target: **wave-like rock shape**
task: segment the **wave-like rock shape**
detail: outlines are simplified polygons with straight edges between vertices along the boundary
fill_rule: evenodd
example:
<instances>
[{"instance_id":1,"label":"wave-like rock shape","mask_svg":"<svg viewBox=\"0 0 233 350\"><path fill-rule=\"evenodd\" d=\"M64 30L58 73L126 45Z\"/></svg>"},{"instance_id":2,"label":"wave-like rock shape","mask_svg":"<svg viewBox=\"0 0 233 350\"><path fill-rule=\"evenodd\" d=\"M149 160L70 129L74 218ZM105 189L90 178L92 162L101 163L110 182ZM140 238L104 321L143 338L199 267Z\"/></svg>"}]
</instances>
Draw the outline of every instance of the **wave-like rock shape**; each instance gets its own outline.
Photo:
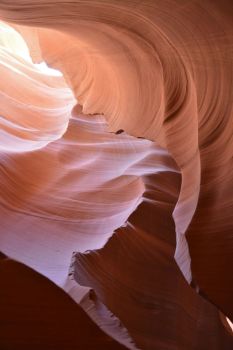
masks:
<instances>
[{"instance_id":1,"label":"wave-like rock shape","mask_svg":"<svg viewBox=\"0 0 233 350\"><path fill-rule=\"evenodd\" d=\"M67 295L60 289L44 277L22 264L1 255L0 260L0 276L1 280L0 301L1 310L0 319L0 329L1 349L16 349L20 350L33 349L86 349L103 349L122 350L126 348L107 336L92 322L81 308Z\"/></svg>"},{"instance_id":2,"label":"wave-like rock shape","mask_svg":"<svg viewBox=\"0 0 233 350\"><path fill-rule=\"evenodd\" d=\"M5 154L35 150L44 147L50 142L59 138L64 134L68 124L71 110L75 100L70 90L65 83L63 77L45 75L40 72L39 68L32 63L26 44L17 32L2 22L0 25L0 56L1 70L0 93L0 123L1 129L0 150Z\"/></svg>"},{"instance_id":3,"label":"wave-like rock shape","mask_svg":"<svg viewBox=\"0 0 233 350\"><path fill-rule=\"evenodd\" d=\"M232 1L219 1L149 0L139 1L117 0L106 1L18 0L6 1L0 1L1 34L0 43L1 80L0 84L1 114L0 122L1 180L1 228L0 247L6 254L23 262L49 278L75 296L81 286L68 287L67 276L72 252L77 251L73 276L77 282L93 289L93 300L86 295L80 303L102 328L100 319L107 319L107 307L116 317L113 327L118 328L118 320L139 349L232 349L233 338L225 316L233 321L233 283L232 272L233 206L232 69ZM40 70L36 64L43 61L61 72L64 76L53 76Z\"/></svg>"}]
</instances>

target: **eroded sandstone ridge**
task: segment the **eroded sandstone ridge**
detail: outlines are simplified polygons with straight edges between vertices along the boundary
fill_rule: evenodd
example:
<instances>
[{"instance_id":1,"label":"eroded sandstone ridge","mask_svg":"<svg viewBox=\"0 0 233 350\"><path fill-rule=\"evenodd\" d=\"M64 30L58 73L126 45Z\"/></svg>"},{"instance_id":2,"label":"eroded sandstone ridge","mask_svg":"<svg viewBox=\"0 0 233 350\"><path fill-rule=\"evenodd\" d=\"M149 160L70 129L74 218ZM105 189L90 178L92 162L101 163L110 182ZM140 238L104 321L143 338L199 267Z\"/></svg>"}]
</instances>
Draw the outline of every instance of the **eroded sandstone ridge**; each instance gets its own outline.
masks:
<instances>
[{"instance_id":1,"label":"eroded sandstone ridge","mask_svg":"<svg viewBox=\"0 0 233 350\"><path fill-rule=\"evenodd\" d=\"M233 349L232 331L229 320L233 321L233 141L232 90L233 2L225 0L188 1L182 0L99 0L95 1L29 0L0 0L0 176L1 206L0 251L35 270L31 271L15 262L1 263L1 270L13 269L12 275L29 273L24 293L28 296L33 280L50 285L51 293L58 293L55 285L42 281L41 273L66 291L110 337L95 328L96 343L91 341L93 322L81 313L81 309L62 294L59 302L77 310L77 329L79 322L85 330L80 336L80 349L110 349L125 346L131 349L166 350ZM16 316L15 327L0 333L0 341L6 350L30 345L32 338L18 338ZM3 284L0 302L6 306L0 320L3 325L13 305L8 291L17 288L5 272L1 272ZM44 63L62 74L41 68ZM46 348L45 339L38 337L38 344ZM19 298L15 309L25 310ZM74 346L71 340L67 348Z\"/></svg>"}]
</instances>

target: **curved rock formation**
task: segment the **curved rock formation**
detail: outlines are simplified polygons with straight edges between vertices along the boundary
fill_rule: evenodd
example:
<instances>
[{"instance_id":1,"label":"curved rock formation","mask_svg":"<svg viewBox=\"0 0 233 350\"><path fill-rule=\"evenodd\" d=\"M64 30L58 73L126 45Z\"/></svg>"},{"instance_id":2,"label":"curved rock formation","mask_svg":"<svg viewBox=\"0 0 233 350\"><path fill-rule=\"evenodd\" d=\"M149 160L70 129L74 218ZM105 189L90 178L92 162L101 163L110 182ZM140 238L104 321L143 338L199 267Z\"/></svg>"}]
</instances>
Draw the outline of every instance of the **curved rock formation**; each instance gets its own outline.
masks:
<instances>
[{"instance_id":1,"label":"curved rock formation","mask_svg":"<svg viewBox=\"0 0 233 350\"><path fill-rule=\"evenodd\" d=\"M93 323L79 306L61 290L48 280L24 265L3 256L0 257L0 273L1 283L0 300L1 310L0 323L1 325L0 330L1 348L14 350L29 349L62 349L66 348L71 349L101 349L105 348L109 349L122 350L126 348L117 343L106 335Z\"/></svg>"},{"instance_id":2,"label":"curved rock formation","mask_svg":"<svg viewBox=\"0 0 233 350\"><path fill-rule=\"evenodd\" d=\"M233 281L231 269L233 265L233 196L232 79L232 19L233 7L231 1L146 0L142 1L114 0L109 1L17 0L8 1L2 0L0 4L0 40L1 80L0 84L1 114L0 122L1 180L1 226L0 249L6 254L24 263L47 277L67 291L106 332L129 347L144 349L231 349L233 345L232 333L226 318L233 321ZM64 76L55 76L41 70L37 64L44 61ZM72 265L74 282L67 278L72 251L77 251ZM111 324L111 312L114 320Z\"/></svg>"}]
</instances>

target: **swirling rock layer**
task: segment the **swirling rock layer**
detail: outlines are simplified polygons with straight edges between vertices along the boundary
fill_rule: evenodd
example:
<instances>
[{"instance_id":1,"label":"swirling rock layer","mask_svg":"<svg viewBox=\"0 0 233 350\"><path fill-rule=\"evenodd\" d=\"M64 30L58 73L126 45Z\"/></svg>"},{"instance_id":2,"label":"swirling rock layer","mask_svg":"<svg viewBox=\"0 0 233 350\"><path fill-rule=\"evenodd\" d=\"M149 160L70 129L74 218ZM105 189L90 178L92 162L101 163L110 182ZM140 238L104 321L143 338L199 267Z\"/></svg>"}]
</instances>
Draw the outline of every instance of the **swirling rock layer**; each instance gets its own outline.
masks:
<instances>
[{"instance_id":1,"label":"swirling rock layer","mask_svg":"<svg viewBox=\"0 0 233 350\"><path fill-rule=\"evenodd\" d=\"M232 275L233 257L233 211L232 64L232 1L220 1L151 0L140 1L114 0L108 1L16 0L11 2L3 0L0 4L0 62L1 81L0 86L1 215L0 247L2 251L28 265L66 289L68 269L72 252L77 250L73 276L76 281L94 290L94 307L100 319L105 317L108 309L115 315L137 347L143 349L231 349L233 345L232 334L225 316L233 321L233 279ZM36 64L43 61L62 72L63 76L53 76L40 70ZM116 321L112 328L121 328ZM82 303L88 313L88 304Z\"/></svg>"}]
</instances>

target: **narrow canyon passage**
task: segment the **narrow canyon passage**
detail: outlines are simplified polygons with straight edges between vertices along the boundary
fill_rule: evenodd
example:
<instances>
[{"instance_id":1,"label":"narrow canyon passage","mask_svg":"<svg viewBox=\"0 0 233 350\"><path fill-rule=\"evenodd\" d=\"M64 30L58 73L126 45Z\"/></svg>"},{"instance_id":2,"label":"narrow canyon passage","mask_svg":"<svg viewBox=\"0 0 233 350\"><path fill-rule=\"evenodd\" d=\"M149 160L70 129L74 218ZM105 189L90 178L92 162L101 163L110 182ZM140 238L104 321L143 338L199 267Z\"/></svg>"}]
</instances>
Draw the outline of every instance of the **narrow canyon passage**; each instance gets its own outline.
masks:
<instances>
[{"instance_id":1,"label":"narrow canyon passage","mask_svg":"<svg viewBox=\"0 0 233 350\"><path fill-rule=\"evenodd\" d=\"M0 349L16 349L36 346L51 349L59 348L59 341L55 333L60 332L61 346L71 337L66 349L121 349L167 350L232 349L233 296L233 175L232 70L233 1L133 0L64 1L60 0L1 0L0 5L0 220L1 281L0 304L5 307L1 318ZM69 334L65 322L53 332L54 314L48 322L51 333L41 339L36 330L37 324L45 322L40 313L32 316L36 307L35 285L45 297L44 309L61 307L67 320L70 311L75 319L71 330L81 327L79 341ZM32 336L20 338L17 329L21 316L27 329L30 317L34 320Z\"/></svg>"}]
</instances>

